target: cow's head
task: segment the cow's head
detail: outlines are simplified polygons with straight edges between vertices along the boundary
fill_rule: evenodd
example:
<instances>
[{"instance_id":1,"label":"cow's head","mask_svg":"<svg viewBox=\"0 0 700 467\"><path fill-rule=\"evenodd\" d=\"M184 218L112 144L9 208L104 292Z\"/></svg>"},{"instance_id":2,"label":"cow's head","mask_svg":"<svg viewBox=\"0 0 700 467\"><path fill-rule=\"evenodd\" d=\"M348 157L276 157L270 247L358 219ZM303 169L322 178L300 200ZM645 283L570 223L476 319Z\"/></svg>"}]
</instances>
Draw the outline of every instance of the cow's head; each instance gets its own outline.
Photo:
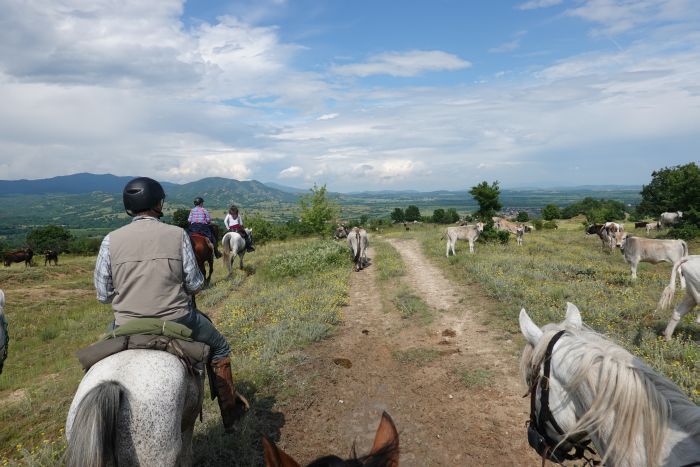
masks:
<instances>
[{"instance_id":1,"label":"cow's head","mask_svg":"<svg viewBox=\"0 0 700 467\"><path fill-rule=\"evenodd\" d=\"M615 232L616 247L620 248L620 249L623 254L625 249L628 235L628 234L620 232Z\"/></svg>"},{"instance_id":2,"label":"cow's head","mask_svg":"<svg viewBox=\"0 0 700 467\"><path fill-rule=\"evenodd\" d=\"M477 221L476 226L478 232L483 232L484 228L484 223L480 222L478 222Z\"/></svg>"}]
</instances>

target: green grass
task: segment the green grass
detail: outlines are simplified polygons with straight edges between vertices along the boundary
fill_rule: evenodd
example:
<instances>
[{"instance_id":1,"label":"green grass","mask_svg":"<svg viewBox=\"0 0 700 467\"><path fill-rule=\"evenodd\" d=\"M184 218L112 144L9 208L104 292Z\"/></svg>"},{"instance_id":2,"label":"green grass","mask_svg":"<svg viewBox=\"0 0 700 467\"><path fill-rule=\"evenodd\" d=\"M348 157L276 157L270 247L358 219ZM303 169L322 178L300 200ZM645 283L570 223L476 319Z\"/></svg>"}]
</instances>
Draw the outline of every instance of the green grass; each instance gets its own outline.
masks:
<instances>
[{"instance_id":1,"label":"green grass","mask_svg":"<svg viewBox=\"0 0 700 467\"><path fill-rule=\"evenodd\" d=\"M491 370L480 368L460 368L455 371L455 373L461 383L468 388L481 388L493 385L495 373Z\"/></svg>"},{"instance_id":2,"label":"green grass","mask_svg":"<svg viewBox=\"0 0 700 467\"><path fill-rule=\"evenodd\" d=\"M346 249L331 241L297 240L293 242L265 244L254 255L246 255L246 271L235 270L233 278L226 278L221 262L217 260L211 286L197 297L200 309L213 315L218 327L232 346L232 364L237 388L247 395L253 407L235 436L223 434L217 403L205 396L204 423L196 424L194 441L195 465L229 466L234 458L237 465L259 465L262 461L261 434L276 438L283 421L273 409L297 390L289 377L302 347L327 336L342 318L341 308L347 303L350 262ZM64 450L63 426L72 397L83 374L74 353L97 339L112 317L110 307L98 304L91 280L95 258L62 256L58 267L0 268L0 283L6 294L6 311L11 339L8 358L0 382L0 464L42 466L56 465Z\"/></svg>"},{"instance_id":3,"label":"green grass","mask_svg":"<svg viewBox=\"0 0 700 467\"><path fill-rule=\"evenodd\" d=\"M665 342L660 336L670 317L672 311L656 312L656 304L670 277L670 265L665 263L657 265L640 263L637 281L632 281L629 269L618 250L605 253L597 236L586 236L579 221L563 221L558 230L534 232L525 236L524 246L518 248L513 240L508 245L476 243L476 254L469 254L467 244L463 242L457 244L457 257L444 257L445 240L440 240L441 229L413 230L410 235L421 240L426 254L458 284L480 283L486 293L501 303L500 316L490 321L512 333L519 333L518 316L521 307L525 308L537 324L562 321L567 301L577 304L586 324L616 341L677 383L696 403L700 401L700 348L697 344L700 334L692 312L679 325L671 342ZM700 247L697 242L689 245L691 252L697 252Z\"/></svg>"},{"instance_id":4,"label":"green grass","mask_svg":"<svg viewBox=\"0 0 700 467\"><path fill-rule=\"evenodd\" d=\"M392 357L400 363L405 364L409 364L417 366L426 366L432 362L440 356L440 351L433 348L421 347L417 347L392 352Z\"/></svg>"},{"instance_id":5,"label":"green grass","mask_svg":"<svg viewBox=\"0 0 700 467\"><path fill-rule=\"evenodd\" d=\"M399 254L394 247L384 241L377 240L373 238L372 244L375 254L373 261L372 267L376 268L378 278L381 282L385 283L405 275L405 266Z\"/></svg>"},{"instance_id":6,"label":"green grass","mask_svg":"<svg viewBox=\"0 0 700 467\"><path fill-rule=\"evenodd\" d=\"M428 325L432 322L433 315L429 306L419 297L411 293L407 287L403 287L399 291L393 301L402 318L407 319L417 319L420 323Z\"/></svg>"}]
</instances>

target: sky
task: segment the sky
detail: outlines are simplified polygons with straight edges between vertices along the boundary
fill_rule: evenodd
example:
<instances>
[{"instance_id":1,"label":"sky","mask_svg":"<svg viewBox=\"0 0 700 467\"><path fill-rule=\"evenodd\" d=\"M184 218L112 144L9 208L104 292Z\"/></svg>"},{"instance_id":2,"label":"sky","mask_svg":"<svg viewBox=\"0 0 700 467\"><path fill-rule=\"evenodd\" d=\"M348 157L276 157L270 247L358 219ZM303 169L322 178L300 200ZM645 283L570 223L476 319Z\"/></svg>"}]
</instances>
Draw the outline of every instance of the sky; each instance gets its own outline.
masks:
<instances>
[{"instance_id":1,"label":"sky","mask_svg":"<svg viewBox=\"0 0 700 467\"><path fill-rule=\"evenodd\" d=\"M639 185L649 182L653 170L700 160L700 8L695 0L429 0L293 0L195 1L163 0L0 0L0 179L37 179L82 172L146 176L179 184L212 176L277 183L300 188L326 184L331 191L397 190L465 190L483 180L500 182L502 187L599 185L606 184Z\"/></svg>"}]
</instances>

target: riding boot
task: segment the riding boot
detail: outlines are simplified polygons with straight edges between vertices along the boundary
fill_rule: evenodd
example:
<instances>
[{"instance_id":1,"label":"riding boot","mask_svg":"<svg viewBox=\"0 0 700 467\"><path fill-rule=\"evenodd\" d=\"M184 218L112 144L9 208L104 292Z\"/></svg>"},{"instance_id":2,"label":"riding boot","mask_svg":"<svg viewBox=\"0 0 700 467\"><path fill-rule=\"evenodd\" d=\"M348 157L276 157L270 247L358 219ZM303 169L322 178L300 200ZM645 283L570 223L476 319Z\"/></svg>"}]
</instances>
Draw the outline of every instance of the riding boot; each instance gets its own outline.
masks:
<instances>
[{"instance_id":1,"label":"riding boot","mask_svg":"<svg viewBox=\"0 0 700 467\"><path fill-rule=\"evenodd\" d=\"M232 379L230 357L225 357L216 360L212 360L210 364L214 378L214 384L225 430L228 433L233 433L235 424L249 409L249 404L244 396L236 392Z\"/></svg>"}]
</instances>

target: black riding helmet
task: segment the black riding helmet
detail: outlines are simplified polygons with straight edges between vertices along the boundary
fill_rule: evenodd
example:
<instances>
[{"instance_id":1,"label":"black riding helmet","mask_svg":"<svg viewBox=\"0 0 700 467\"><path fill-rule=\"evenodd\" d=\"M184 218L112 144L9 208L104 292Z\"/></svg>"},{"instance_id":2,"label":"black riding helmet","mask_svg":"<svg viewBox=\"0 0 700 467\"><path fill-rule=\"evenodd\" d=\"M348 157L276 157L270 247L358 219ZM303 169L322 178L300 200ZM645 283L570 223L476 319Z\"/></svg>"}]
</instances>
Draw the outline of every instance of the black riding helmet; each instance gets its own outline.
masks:
<instances>
[{"instance_id":1,"label":"black riding helmet","mask_svg":"<svg viewBox=\"0 0 700 467\"><path fill-rule=\"evenodd\" d=\"M204 201L203 198L199 197L196 197L193 202L194 204L194 206L198 206L202 205Z\"/></svg>"},{"instance_id":2,"label":"black riding helmet","mask_svg":"<svg viewBox=\"0 0 700 467\"><path fill-rule=\"evenodd\" d=\"M135 216L137 213L149 210L153 210L158 213L159 217L163 215L158 206L161 201L165 199L165 193L159 182L147 177L139 177L128 182L123 191L123 200L126 212L130 216Z\"/></svg>"}]
</instances>

